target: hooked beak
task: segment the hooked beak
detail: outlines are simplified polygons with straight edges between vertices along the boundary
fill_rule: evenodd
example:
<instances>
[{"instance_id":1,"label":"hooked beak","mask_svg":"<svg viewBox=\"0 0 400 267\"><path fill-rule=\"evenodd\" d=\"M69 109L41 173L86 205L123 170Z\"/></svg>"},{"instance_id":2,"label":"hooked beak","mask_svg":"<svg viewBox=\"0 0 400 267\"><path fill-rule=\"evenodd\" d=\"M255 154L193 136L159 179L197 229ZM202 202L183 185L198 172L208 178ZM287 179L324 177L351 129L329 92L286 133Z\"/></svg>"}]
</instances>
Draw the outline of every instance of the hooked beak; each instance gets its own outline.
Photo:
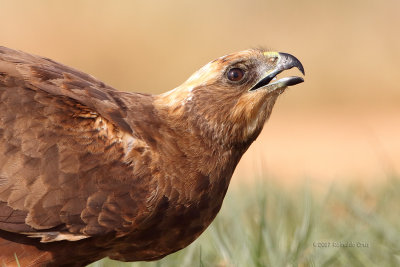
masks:
<instances>
[{"instance_id":1,"label":"hooked beak","mask_svg":"<svg viewBox=\"0 0 400 267\"><path fill-rule=\"evenodd\" d=\"M270 61L273 60L277 61L275 68L270 71L266 73L266 76L256 83L249 91L253 91L259 89L265 89L269 92L275 91L277 89L295 85L304 82L303 78L295 76L286 77L278 80L271 83L272 80L280 73L285 70L291 69L291 68L295 67L300 70L303 75L305 75L304 69L301 63L297 58L292 55L285 53L268 52L264 52L264 54Z\"/></svg>"}]
</instances>

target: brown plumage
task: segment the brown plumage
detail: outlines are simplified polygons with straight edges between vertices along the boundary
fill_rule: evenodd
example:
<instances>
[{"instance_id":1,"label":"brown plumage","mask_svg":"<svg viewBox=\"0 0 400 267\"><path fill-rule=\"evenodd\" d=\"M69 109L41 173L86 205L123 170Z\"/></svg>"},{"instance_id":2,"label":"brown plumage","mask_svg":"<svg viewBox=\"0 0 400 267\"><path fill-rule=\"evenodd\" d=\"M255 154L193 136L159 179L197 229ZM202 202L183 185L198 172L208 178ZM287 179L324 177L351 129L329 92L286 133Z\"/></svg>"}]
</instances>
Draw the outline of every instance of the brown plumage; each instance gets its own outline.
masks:
<instances>
[{"instance_id":1,"label":"brown plumage","mask_svg":"<svg viewBox=\"0 0 400 267\"><path fill-rule=\"evenodd\" d=\"M242 155L259 134L272 109L276 99L286 87L304 81L298 77L288 77L275 82L271 79L287 68L297 67L304 72L300 62L291 55L257 50L248 50L219 58L206 65L180 86L173 90L160 95L120 92L88 75L48 59L9 49L0 46L0 263L9 266L16 266L15 254L22 266L82 266L107 256L120 261L156 260L185 247L197 238L214 219L220 208L234 170Z\"/></svg>"}]
</instances>

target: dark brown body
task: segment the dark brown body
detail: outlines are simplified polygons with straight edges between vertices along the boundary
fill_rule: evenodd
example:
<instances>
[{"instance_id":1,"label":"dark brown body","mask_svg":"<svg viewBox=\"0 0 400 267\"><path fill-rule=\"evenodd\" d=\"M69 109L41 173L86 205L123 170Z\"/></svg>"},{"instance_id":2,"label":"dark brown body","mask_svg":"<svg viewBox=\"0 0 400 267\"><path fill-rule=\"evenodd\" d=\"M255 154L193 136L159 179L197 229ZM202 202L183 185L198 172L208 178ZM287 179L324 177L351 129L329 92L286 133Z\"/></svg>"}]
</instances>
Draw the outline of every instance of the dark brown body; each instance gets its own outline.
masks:
<instances>
[{"instance_id":1,"label":"dark brown body","mask_svg":"<svg viewBox=\"0 0 400 267\"><path fill-rule=\"evenodd\" d=\"M269 84L274 76L284 70L295 66L304 72L300 62L290 54L249 50L222 57L207 64L179 87L160 95L120 92L88 75L48 59L0 47L0 263L16 267L15 255L22 266L82 266L105 257L123 261L156 260L185 247L197 238L210 224L220 209L234 170L242 155L259 134L270 114L277 98L286 87L304 81L298 77L288 78Z\"/></svg>"},{"instance_id":2,"label":"dark brown body","mask_svg":"<svg viewBox=\"0 0 400 267\"><path fill-rule=\"evenodd\" d=\"M234 146L215 142L204 137L208 134L199 116L179 118L177 114L183 110L165 108L150 95L118 92L89 76L43 58L3 48L0 51L0 106L1 110L0 137L0 168L3 174L0 184L0 229L0 261L11 266L15 263L14 252L23 266L52 265L81 266L105 257L127 261L158 259L188 245L204 231L219 211L234 169L250 142ZM59 233L69 233L89 236L80 240L63 240L43 243L39 241L52 241L52 231ZM186 106L184 112L197 107ZM27 231L39 237L28 237Z\"/></svg>"}]
</instances>

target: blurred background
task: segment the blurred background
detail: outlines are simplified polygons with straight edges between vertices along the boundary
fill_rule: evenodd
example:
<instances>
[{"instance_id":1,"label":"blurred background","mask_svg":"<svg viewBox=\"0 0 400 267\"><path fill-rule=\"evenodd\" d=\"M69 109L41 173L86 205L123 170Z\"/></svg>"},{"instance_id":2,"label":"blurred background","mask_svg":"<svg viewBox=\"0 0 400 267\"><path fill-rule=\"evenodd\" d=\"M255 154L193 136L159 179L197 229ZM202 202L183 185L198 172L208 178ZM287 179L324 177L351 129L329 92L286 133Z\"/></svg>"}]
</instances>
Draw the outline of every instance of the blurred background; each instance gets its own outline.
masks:
<instances>
[{"instance_id":1,"label":"blurred background","mask_svg":"<svg viewBox=\"0 0 400 267\"><path fill-rule=\"evenodd\" d=\"M277 1L255 0L190 1L180 0L117 1L91 0L54 1L50 0L0 0L0 45L48 57L88 73L120 90L153 93L165 92L179 85L204 64L222 55L249 48L261 47L293 54L301 60L306 70L305 82L286 91L277 102L270 120L259 137L244 156L237 169L220 214L203 235L189 247L156 263L123 265L105 260L91 266L374 266L400 266L399 251L400 214L398 210L400 181L390 177L400 177L400 30L400 0L334 0L283 0ZM368 244L368 248L317 247L325 242ZM308 190L307 185L326 190Z\"/></svg>"},{"instance_id":2,"label":"blurred background","mask_svg":"<svg viewBox=\"0 0 400 267\"><path fill-rule=\"evenodd\" d=\"M261 176L289 185L301 183L305 180L311 180L314 184L324 186L331 183L345 183L349 181L375 182L400 171L400 91L399 80L400 44L400 0L375 1L371 0L329 1L296 0L264 1L259 0L247 1L216 1L208 0L198 1L170 0L130 1L126 0L112 1L55 1L47 0L25 1L0 1L0 45L48 57L88 73L120 90L154 93L160 93L176 87L207 62L225 54L254 47L262 47L293 54L301 60L306 70L305 82L288 90L278 101L270 120L260 137L244 156L233 178L233 184Z\"/></svg>"}]
</instances>

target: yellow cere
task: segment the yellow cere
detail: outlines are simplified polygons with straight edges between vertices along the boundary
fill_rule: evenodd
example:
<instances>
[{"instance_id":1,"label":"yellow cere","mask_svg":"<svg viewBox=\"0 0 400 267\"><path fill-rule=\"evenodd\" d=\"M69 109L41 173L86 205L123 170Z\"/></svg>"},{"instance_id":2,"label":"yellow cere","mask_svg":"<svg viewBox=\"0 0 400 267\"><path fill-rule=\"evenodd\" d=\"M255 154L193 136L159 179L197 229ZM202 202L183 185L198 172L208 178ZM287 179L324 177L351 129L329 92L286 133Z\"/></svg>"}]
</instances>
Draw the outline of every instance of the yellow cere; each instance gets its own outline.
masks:
<instances>
[{"instance_id":1,"label":"yellow cere","mask_svg":"<svg viewBox=\"0 0 400 267\"><path fill-rule=\"evenodd\" d=\"M278 52L275 52L270 51L266 52L263 52L263 55L267 57L275 57L273 56L280 58L280 56Z\"/></svg>"}]
</instances>

